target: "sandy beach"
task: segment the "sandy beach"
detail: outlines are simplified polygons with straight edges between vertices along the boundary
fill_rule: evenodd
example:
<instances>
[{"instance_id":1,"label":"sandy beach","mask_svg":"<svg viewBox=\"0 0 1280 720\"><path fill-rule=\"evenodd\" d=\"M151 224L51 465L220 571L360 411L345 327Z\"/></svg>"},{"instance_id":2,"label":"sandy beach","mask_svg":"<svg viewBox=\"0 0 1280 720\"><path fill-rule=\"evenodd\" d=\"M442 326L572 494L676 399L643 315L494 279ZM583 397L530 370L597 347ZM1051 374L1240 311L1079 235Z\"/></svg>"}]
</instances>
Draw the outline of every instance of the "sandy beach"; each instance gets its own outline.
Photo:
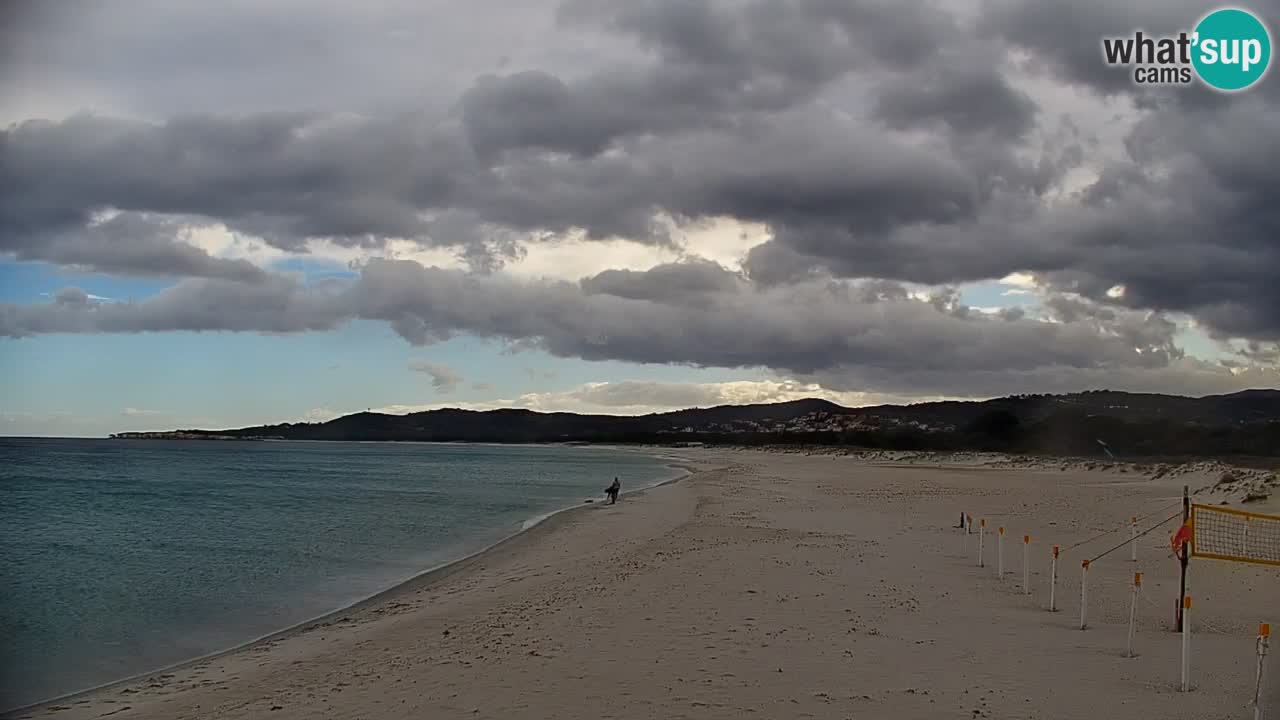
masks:
<instances>
[{"instance_id":1,"label":"sandy beach","mask_svg":"<svg viewBox=\"0 0 1280 720\"><path fill-rule=\"evenodd\" d=\"M1176 719L1251 718L1257 623L1280 623L1280 568L1201 560L1191 563L1194 692L1178 693L1180 637L1171 631L1179 568L1169 549L1172 522L1139 539L1138 562L1130 562L1128 546L1094 562L1089 574L1089 629L1079 630L1080 563L1128 539L1127 519L1138 514L1142 530L1178 512L1182 485L1213 487L1218 467L1152 474L1052 464L1021 466L974 457L927 463L902 459L689 449L696 472L679 482L562 514L476 557L318 622L236 651L13 715L36 718L744 718L1145 718ZM1006 530L1005 577L996 577L996 535L986 536L986 568L977 567L976 540L954 527L963 511ZM1145 573L1138 609L1137 658L1124 656L1133 572ZM1057 613L1047 612L1050 545L1062 545ZM1266 696L1280 714L1280 662L1272 656ZM1032 594L1022 591L1022 540L1029 533ZM1275 495L1247 506L1260 512L1280 512ZM1230 482L1198 497L1229 502Z\"/></svg>"}]
</instances>

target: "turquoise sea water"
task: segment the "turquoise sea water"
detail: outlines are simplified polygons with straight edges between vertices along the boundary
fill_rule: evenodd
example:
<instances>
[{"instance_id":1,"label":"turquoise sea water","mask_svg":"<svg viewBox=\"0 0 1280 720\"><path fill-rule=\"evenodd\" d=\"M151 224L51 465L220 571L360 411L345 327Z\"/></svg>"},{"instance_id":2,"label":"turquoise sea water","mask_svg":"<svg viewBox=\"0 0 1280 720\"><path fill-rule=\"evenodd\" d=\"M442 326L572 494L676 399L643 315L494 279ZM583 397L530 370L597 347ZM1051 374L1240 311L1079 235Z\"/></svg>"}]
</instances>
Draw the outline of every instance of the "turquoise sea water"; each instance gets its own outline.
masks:
<instances>
[{"instance_id":1,"label":"turquoise sea water","mask_svg":"<svg viewBox=\"0 0 1280 720\"><path fill-rule=\"evenodd\" d=\"M101 684L227 648L342 607L518 531L529 519L600 495L616 474L627 491L679 475L659 456L604 448L418 444L0 439L0 708L10 708Z\"/></svg>"}]
</instances>

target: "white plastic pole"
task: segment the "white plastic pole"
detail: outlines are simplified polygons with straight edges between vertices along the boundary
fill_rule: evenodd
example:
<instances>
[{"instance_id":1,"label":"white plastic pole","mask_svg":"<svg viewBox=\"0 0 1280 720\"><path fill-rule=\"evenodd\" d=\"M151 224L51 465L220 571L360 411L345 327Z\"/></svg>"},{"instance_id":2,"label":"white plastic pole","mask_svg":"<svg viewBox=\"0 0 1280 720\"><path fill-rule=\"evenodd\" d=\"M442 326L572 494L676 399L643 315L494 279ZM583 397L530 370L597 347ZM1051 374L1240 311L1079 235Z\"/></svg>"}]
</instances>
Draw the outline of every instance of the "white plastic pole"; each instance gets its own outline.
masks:
<instances>
[{"instance_id":1,"label":"white plastic pole","mask_svg":"<svg viewBox=\"0 0 1280 720\"><path fill-rule=\"evenodd\" d=\"M1056 612L1056 580L1057 576L1056 569L1057 562L1059 555L1059 546L1055 545L1052 549L1051 572L1051 584L1049 608L1051 612Z\"/></svg>"},{"instance_id":2,"label":"white plastic pole","mask_svg":"<svg viewBox=\"0 0 1280 720\"><path fill-rule=\"evenodd\" d=\"M1134 582L1132 590L1131 608L1130 612L1129 621L1128 644L1127 657L1135 657L1134 644L1135 630L1136 608L1141 585L1142 573L1139 572L1134 574Z\"/></svg>"},{"instance_id":3,"label":"white plastic pole","mask_svg":"<svg viewBox=\"0 0 1280 720\"><path fill-rule=\"evenodd\" d=\"M1181 691L1186 692L1190 690L1190 628L1189 611L1192 605L1191 597L1188 595L1183 597L1182 642L1181 687Z\"/></svg>"},{"instance_id":4,"label":"white plastic pole","mask_svg":"<svg viewBox=\"0 0 1280 720\"><path fill-rule=\"evenodd\" d=\"M1254 707L1254 720L1264 720L1264 709L1262 705L1262 686L1264 675L1264 665L1269 646L1270 626L1267 622L1260 624L1257 645L1257 670L1255 686Z\"/></svg>"},{"instance_id":5,"label":"white plastic pole","mask_svg":"<svg viewBox=\"0 0 1280 720\"><path fill-rule=\"evenodd\" d=\"M1031 591L1029 584L1029 551L1030 535L1024 535L1023 566L1023 576L1024 594L1029 595Z\"/></svg>"},{"instance_id":6,"label":"white plastic pole","mask_svg":"<svg viewBox=\"0 0 1280 720\"><path fill-rule=\"evenodd\" d=\"M1136 562L1137 560L1137 517L1133 516L1131 519L1131 561Z\"/></svg>"},{"instance_id":7,"label":"white plastic pole","mask_svg":"<svg viewBox=\"0 0 1280 720\"><path fill-rule=\"evenodd\" d=\"M1082 560L1081 604L1080 613L1080 629L1084 631L1087 627L1087 579L1090 562L1089 560Z\"/></svg>"},{"instance_id":8,"label":"white plastic pole","mask_svg":"<svg viewBox=\"0 0 1280 720\"><path fill-rule=\"evenodd\" d=\"M1005 527L998 527L998 547L997 552L998 556L997 569L997 576L1002 579L1003 575L1003 548L1005 531Z\"/></svg>"},{"instance_id":9,"label":"white plastic pole","mask_svg":"<svg viewBox=\"0 0 1280 720\"><path fill-rule=\"evenodd\" d=\"M978 567L985 567L984 560L984 541L986 522L985 518L980 519L979 530L978 557Z\"/></svg>"}]
</instances>

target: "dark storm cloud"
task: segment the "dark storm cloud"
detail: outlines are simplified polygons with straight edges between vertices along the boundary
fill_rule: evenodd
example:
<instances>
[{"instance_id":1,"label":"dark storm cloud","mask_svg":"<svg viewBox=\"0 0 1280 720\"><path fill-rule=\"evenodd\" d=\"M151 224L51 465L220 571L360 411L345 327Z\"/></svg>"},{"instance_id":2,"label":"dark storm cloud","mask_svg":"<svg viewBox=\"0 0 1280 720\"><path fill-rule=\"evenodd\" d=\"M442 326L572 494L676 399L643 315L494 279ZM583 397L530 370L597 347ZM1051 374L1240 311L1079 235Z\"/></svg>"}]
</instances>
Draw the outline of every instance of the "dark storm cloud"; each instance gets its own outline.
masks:
<instances>
[{"instance_id":1,"label":"dark storm cloud","mask_svg":"<svg viewBox=\"0 0 1280 720\"><path fill-rule=\"evenodd\" d=\"M524 153L493 168L478 166L466 142L445 128L418 129L412 123L293 115L181 118L162 125L79 116L60 123L30 122L1 135L0 228L17 235L83 227L97 211L108 208L196 216L226 222L230 227L264 236L273 245L295 249L307 237L324 237L348 245L377 244L383 237L410 237L437 244L456 244L457 234L434 238L431 213L466 213L480 221L525 230L586 228L592 236L661 240L652 218L657 209L688 218L723 215L766 221L790 217L824 216L856 226L881 227L913 219L947 220L971 211L976 199L964 168L944 155L914 149L817 110L753 121L735 130L635 139L618 152L579 159L533 152Z\"/></svg>"},{"instance_id":2,"label":"dark storm cloud","mask_svg":"<svg viewBox=\"0 0 1280 720\"><path fill-rule=\"evenodd\" d=\"M1102 38L1131 36L1140 29L1147 37L1175 36L1182 31L1190 32L1204 15L1220 6L1189 0L1140 0L1136 2L1116 3L1105 0L1084 0L1068 3L1047 3L1036 0L985 0L979 26L985 29L985 36L1029 52L1028 66L1062 80L1108 95L1129 96L1141 107L1149 109L1173 105L1181 111L1220 109L1233 103L1233 96L1215 92L1198 83L1171 88L1134 84L1132 67L1108 65L1104 60ZM1234 5L1259 16L1273 30L1280 25L1280 10L1274 3L1251 2ZM1248 91L1252 95L1280 99L1280 83L1264 82Z\"/></svg>"},{"instance_id":3,"label":"dark storm cloud","mask_svg":"<svg viewBox=\"0 0 1280 720\"><path fill-rule=\"evenodd\" d=\"M1204 165L1193 160L1181 166L1154 168L1099 203L1059 206L1050 211L1019 201L998 212L990 205L978 219L947 225L917 223L895 227L885 234L859 233L824 224L777 227L774 241L753 250L745 266L751 277L765 279L787 268L805 271L817 265L841 275L883 277L932 284L1001 277L1014 271L1040 271L1053 286L1129 307L1187 311L1220 334L1264 338L1280 336L1280 295L1269 268L1280 267L1280 246L1276 246L1277 210L1265 200L1280 189L1276 179L1258 179L1256 186L1231 191L1211 177ZM1115 299L1106 294L1119 285L1125 294Z\"/></svg>"},{"instance_id":4,"label":"dark storm cloud","mask_svg":"<svg viewBox=\"0 0 1280 720\"><path fill-rule=\"evenodd\" d=\"M642 54L568 81L539 70L482 78L460 98L460 126L419 114L372 118L307 113L271 113L237 116L187 115L156 123L81 115L61 122L30 122L8 129L0 139L0 230L24 243L49 232L73 233L103 209L190 216L223 223L288 250L300 250L308 238L326 238L345 245L379 247L388 236L462 248L474 267L493 269L495 255L515 255L502 230L563 232L581 227L591 238L620 236L651 242L671 242L653 216L659 211L686 218L726 215L765 221L817 213L860 228L920 218L943 219L970 211L974 200L963 168L910 149L824 110L803 109L823 87L856 67L913 66L927 61L954 26L949 17L923 4L809 2L733 4L660 2L566 5L559 15L566 26L606 29L634 42ZM157 254L185 254L188 248L156 248Z\"/></svg>"},{"instance_id":5,"label":"dark storm cloud","mask_svg":"<svg viewBox=\"0 0 1280 720\"><path fill-rule=\"evenodd\" d=\"M635 40L648 55L609 65L570 82L540 70L484 77L460 98L460 129L428 116L365 118L293 113L228 116L188 115L158 123L80 116L58 123L26 123L5 132L2 188L13 191L0 211L2 227L28 232L52 225L74 226L99 208L200 215L261 235L282 248L297 248L306 237L328 237L347 244L376 245L385 237L409 237L449 245L449 238L432 238L427 213L463 210L519 229L587 228L593 236L624 234L651 237L649 215L671 202L655 185L688 168L668 168L672 152L686 150L682 130L737 129L761 113L787 112L809 102L820 88L865 62L869 71L887 63L906 68L929 57L950 27L949 18L923 4L900 6L870 0L851 4L818 1L750 4L619 3L567 8L560 13L567 24L609 28ZM724 165L763 131L746 127L718 145L711 159ZM635 136L650 139L579 167L570 159L542 156L545 149L590 156ZM831 148L840 148L842 127L814 128ZM810 157L819 154L813 146L794 148ZM866 165L845 151L843 161ZM689 207L689 214L702 215L707 208Z\"/></svg>"},{"instance_id":6,"label":"dark storm cloud","mask_svg":"<svg viewBox=\"0 0 1280 720\"><path fill-rule=\"evenodd\" d=\"M144 306L5 308L7 332L160 330L169 326L280 331L329 327L354 317L384 320L415 344L461 332L537 343L562 356L735 366L765 365L803 373L843 367L905 368L940 363L959 373L988 364L1033 376L1047 368L1167 367L1178 359L1170 327L1138 310L1190 312L1217 335L1280 338L1280 288L1268 271L1280 265L1280 170L1280 102L1272 90L1227 97L1133 91L1127 74L1102 66L1100 38L1143 27L1155 33L1183 28L1198 16L1182 4L1042 3L992 0L971 27L932 3L820 0L734 3L643 0L564 4L556 33L603 34L612 55L597 63L482 74L462 92L432 103L455 108L453 114L292 112L182 116L156 121L83 116L17 125L0 135L0 232L9 253L120 272L177 272L211 279L184 282ZM765 224L773 239L749 252L743 278L707 265L666 266L647 273L607 272L576 284L529 285L372 261L352 288L322 294L204 256L191 246L140 231L126 238L94 239L94 217L109 208L128 218L163 216L219 222L295 251L311 237L376 249L390 237L459 248L475 269L493 271L539 234L569 232L675 245L663 222L725 217ZM1002 277L1028 270L1092 308L1054 326L1011 314L990 318L962 310L949 295L934 306L898 295L891 284L873 290L830 282L827 275L944 285ZM1032 69L1104 93L1133 95L1142 112L1119 158L1087 157L1088 140L1042 110L1013 76L1009 46L1027 51ZM1098 182L1075 195L1054 194L1069 172L1085 164L1102 173ZM256 280L256 290L238 297L227 279ZM245 312L223 323L211 308L226 305ZM119 245L123 261L113 266L102 249Z\"/></svg>"},{"instance_id":7,"label":"dark storm cloud","mask_svg":"<svg viewBox=\"0 0 1280 720\"><path fill-rule=\"evenodd\" d=\"M1012 313L991 316L968 309L946 292L929 301L912 299L903 287L884 281L854 283L814 280L770 288L725 281L727 272L697 262L686 268L667 266L647 274L593 276L580 283L522 281L425 267L409 261L374 260L363 266L357 280L310 287L282 279L251 286L224 280L187 280L154 298L138 303L89 303L86 295L66 291L48 305L0 305L0 335L15 337L43 333L154 332L178 330L288 333L330 329L357 318L386 322L413 345L424 345L462 333L501 340L565 357L723 367L767 367L835 389L882 388L886 391L983 396L1018 391L1073 390L1102 386L1209 392L1275 383L1275 370L1249 369L1233 374L1221 366L1184 358L1171 341L1176 328L1156 314L1119 309L1100 310L1081 298L1073 302L1074 317L1061 312L1058 322L1037 321ZM668 302L661 292L675 284L698 293L699 302ZM657 300L600 292L604 285L631 295L659 295Z\"/></svg>"},{"instance_id":8,"label":"dark storm cloud","mask_svg":"<svg viewBox=\"0 0 1280 720\"><path fill-rule=\"evenodd\" d=\"M1092 195L1092 205L1057 219L1054 235L1065 247L1070 240L1084 252L1058 267L1056 275L1077 283L1083 291L1098 299L1113 285L1123 285L1126 291L1120 302L1130 306L1178 310L1192 313L1219 334L1275 339L1280 336L1280 290L1268 269L1280 266L1280 209L1273 200L1280 191L1280 168L1266 159L1280 156L1280 105L1249 96L1202 119L1195 114L1155 114L1142 119L1129 141L1134 164L1117 170L1127 180L1116 184L1104 175L1105 191Z\"/></svg>"},{"instance_id":9,"label":"dark storm cloud","mask_svg":"<svg viewBox=\"0 0 1280 720\"><path fill-rule=\"evenodd\" d=\"M511 148L539 148L583 155L596 154L626 136L737 126L746 115L787 111L814 100L825 87L850 73L904 73L920 67L922 76L898 79L907 88L926 80L934 84L910 97L895 94L890 113L909 111L909 105L974 129L985 119L961 108L981 111L1002 130L1033 110L991 70L938 77L938 71L961 64L988 64L998 55L969 44L944 58L941 49L963 37L952 17L923 2L798 0L755 2L685 2L674 0L571 2L562 5L559 15L568 26L604 27L636 43L645 54L626 63L606 66L571 83L546 72L530 71L481 78L461 99L463 118L473 146L485 156ZM996 117L1006 108L1015 118Z\"/></svg>"},{"instance_id":10,"label":"dark storm cloud","mask_svg":"<svg viewBox=\"0 0 1280 720\"><path fill-rule=\"evenodd\" d=\"M1155 90L1133 85L1129 69L1108 67L1101 61L1100 38L1125 35L1139 29L1156 36L1191 29L1208 8L1192 2L1086 3L1043 3L1024 0L993 0L985 5L983 25L1007 42L1027 50L1041 70L1102 94L1129 96L1144 112L1124 144L1128 156L1100 167L1100 178L1079 197L1080 204L1043 212L1020 233L1009 224L994 222L986 231L1035 241L1038 234L1045 249L1026 261L1025 268L1046 271L1050 280L1102 300L1113 286L1122 285L1126 293L1115 301L1129 306L1191 312L1216 335L1280 338L1280 291L1264 269L1280 264L1280 246L1274 241L1280 226L1280 211L1273 201L1280 189L1280 170L1269 159L1280 155L1280 84L1271 76L1245 94L1225 95L1198 86ZM1275 28L1280 17L1274 5L1248 7Z\"/></svg>"},{"instance_id":11,"label":"dark storm cloud","mask_svg":"<svg viewBox=\"0 0 1280 720\"><path fill-rule=\"evenodd\" d=\"M940 57L911 74L891 78L879 89L876 115L891 126L900 128L927 127L934 122L942 122L953 132L965 135L994 132L1005 142L1022 137L1034 127L1037 105L1029 96L1011 86L999 69L1003 60L999 52L976 50Z\"/></svg>"},{"instance_id":12,"label":"dark storm cloud","mask_svg":"<svg viewBox=\"0 0 1280 720\"><path fill-rule=\"evenodd\" d=\"M599 24L639 41L641 46L658 52L676 66L692 65L725 68L736 72L743 68L762 69L796 78L828 76L842 64L831 59L849 56L902 66L911 66L931 56L958 28L953 18L929 3L882 0L759 0L752 2L713 1L694 3L671 0L608 1L570 0L561 6L559 16L564 22Z\"/></svg>"},{"instance_id":13,"label":"dark storm cloud","mask_svg":"<svg viewBox=\"0 0 1280 720\"><path fill-rule=\"evenodd\" d=\"M961 372L994 367L1026 371L1052 362L1074 367L1159 366L1170 360L1165 347L1171 327L1161 332L1101 334L1090 323L1049 323L984 317L955 307L910 299L901 289L879 282L866 289L845 283L818 281L764 290L740 283L713 289L704 281L694 283L711 301L699 304L677 304L584 290L610 281L596 276L579 285L561 282L522 283L500 276L481 276L422 266L414 262L376 260L364 265L356 282L313 289L283 279L253 286L214 280L188 280L150 300L135 304L4 306L2 330L8 336L45 332L140 332L174 330L248 330L286 333L329 328L355 318L386 321L411 343L421 345L462 333L516 341L527 340L559 356L732 367L765 366L799 372L814 372L843 365ZM651 277L630 277L630 288L667 287L680 269L664 266ZM690 275L710 275L702 264L687 269Z\"/></svg>"},{"instance_id":14,"label":"dark storm cloud","mask_svg":"<svg viewBox=\"0 0 1280 720\"><path fill-rule=\"evenodd\" d=\"M581 280L582 289L587 295L604 294L625 298L675 304L695 302L718 293L734 292L742 281L740 276L711 261L693 261L659 265L646 271L618 270L608 270Z\"/></svg>"},{"instance_id":15,"label":"dark storm cloud","mask_svg":"<svg viewBox=\"0 0 1280 720\"><path fill-rule=\"evenodd\" d=\"M213 277L252 282L266 279L268 274L248 261L214 258L205 251L188 243L174 240L185 232L185 224L175 219L163 217L143 217L134 213L123 213L79 229L49 230L33 236L20 233L0 233L0 251L12 252L18 260L37 260L98 272L140 276L183 277Z\"/></svg>"},{"instance_id":16,"label":"dark storm cloud","mask_svg":"<svg viewBox=\"0 0 1280 720\"><path fill-rule=\"evenodd\" d=\"M880 231L898 224L915 222L948 223L971 215L978 206L977 185L974 177L949 154L916 147L824 112L815 111L775 117L746 127L739 133L690 138L666 148L676 183L664 207L682 216L725 215L772 224L808 220L861 230Z\"/></svg>"},{"instance_id":17,"label":"dark storm cloud","mask_svg":"<svg viewBox=\"0 0 1280 720\"><path fill-rule=\"evenodd\" d=\"M1079 0L1068 3L1047 3L1036 0L985 0L980 25L992 36L1031 52L1030 63L1070 82L1077 83L1109 93L1142 92L1133 84L1132 69L1108 66L1103 61L1102 38L1131 36L1138 29L1155 36L1170 35L1183 30L1191 31L1193 25L1207 10L1206 4L1195 0L1141 0L1119 3L1106 0Z\"/></svg>"},{"instance_id":18,"label":"dark storm cloud","mask_svg":"<svg viewBox=\"0 0 1280 720\"><path fill-rule=\"evenodd\" d=\"M64 299L45 305L0 305L0 336L23 337L48 333L127 333L181 331L249 331L282 333L332 329L346 319L339 313L335 313L333 288L324 285L302 293L296 281L274 277L267 281L253 284L217 279L187 279L142 302L92 304ZM78 298L73 289L68 291L67 298Z\"/></svg>"},{"instance_id":19,"label":"dark storm cloud","mask_svg":"<svg viewBox=\"0 0 1280 720\"><path fill-rule=\"evenodd\" d=\"M576 96L560 78L541 71L527 71L505 76L484 76L462 96L461 103L464 123L471 143L478 153L488 156L511 147L553 149L585 155L595 154L604 148L625 118L608 116L617 113L615 109L594 105Z\"/></svg>"},{"instance_id":20,"label":"dark storm cloud","mask_svg":"<svg viewBox=\"0 0 1280 720\"><path fill-rule=\"evenodd\" d=\"M1057 287L1128 307L1183 311L1198 317L1214 334L1272 339L1280 336L1280 287L1272 280L1270 268L1280 267L1280 209L1273 200L1280 192L1280 168L1268 159L1280 156L1280 107L1261 97L1240 97L1231 105L1210 113L1155 113L1141 118L1127 140L1128 157L1106 164L1099 179L1076 197L1045 204L1030 194L998 190L970 216L952 222L902 222L877 234L809 218L797 223L774 223L775 239L752 250L745 267L753 278L775 282L819 266L841 275L883 277L932 284L998 278L1015 271L1039 271ZM1111 299L1106 293L1121 285L1125 294Z\"/></svg>"},{"instance_id":21,"label":"dark storm cloud","mask_svg":"<svg viewBox=\"0 0 1280 720\"><path fill-rule=\"evenodd\" d=\"M4 132L0 187L10 190L0 202L0 225L17 234L76 227L104 208L200 216L264 236L274 245L291 249L308 237L326 237L345 244L375 243L383 237L411 237L438 244L456 244L460 232L439 233L441 219L455 217L525 230L585 228L597 238L615 235L657 240L652 214L658 209L689 218L722 215L767 221L791 217L827 218L857 227L883 227L910 220L946 221L973 212L977 198L965 168L947 155L915 148L819 109L747 121L734 130L631 139L616 152L578 159L532 151L521 153L492 168L479 165L465 141L446 127L419 128L409 119L318 118L298 115L182 118L161 125L79 116L60 123L28 123Z\"/></svg>"},{"instance_id":22,"label":"dark storm cloud","mask_svg":"<svg viewBox=\"0 0 1280 720\"><path fill-rule=\"evenodd\" d=\"M414 236L426 229L417 208L431 205L452 190L452 175L466 164L467 152L441 135L421 136L412 123L289 113L246 116L184 116L159 124L79 115L61 122L32 121L7 129L0 137L0 228L7 233L27 233L83 226L95 211L106 209L201 216L264 234L275 244L288 247L309 236L329 237L355 245L374 236Z\"/></svg>"},{"instance_id":23,"label":"dark storm cloud","mask_svg":"<svg viewBox=\"0 0 1280 720\"><path fill-rule=\"evenodd\" d=\"M53 117L89 107L136 117L161 118L184 113L250 113L304 109L319 112L369 112L390 107L444 107L480 74L496 70L503 61L561 71L611 56L608 46L561 35L552 21L554 1L469 0L465 5L442 0L383 0L355 3L339 0L228 0L216 3L177 3L166 0L132 0L126 3L105 3L94 0L5 0L0 11L0 123L34 117ZM21 104L34 106L34 113L14 116Z\"/></svg>"},{"instance_id":24,"label":"dark storm cloud","mask_svg":"<svg viewBox=\"0 0 1280 720\"><path fill-rule=\"evenodd\" d=\"M824 271L827 264L823 259L799 252L789 245L773 241L766 241L751 248L742 261L743 270L753 282L765 286L777 285L819 275Z\"/></svg>"},{"instance_id":25,"label":"dark storm cloud","mask_svg":"<svg viewBox=\"0 0 1280 720\"><path fill-rule=\"evenodd\" d=\"M583 227L591 237L621 236L648 242L667 242L662 228L654 223L654 212L662 211L681 219L727 216L772 223L791 217L816 217L857 227L883 227L910 220L945 221L974 211L978 183L948 154L917 148L817 108L741 120L733 129L689 131L669 136L643 136L620 141L614 151L583 158L532 152L507 157L501 165L478 176L460 200L481 216L512 227L560 230Z\"/></svg>"}]
</instances>

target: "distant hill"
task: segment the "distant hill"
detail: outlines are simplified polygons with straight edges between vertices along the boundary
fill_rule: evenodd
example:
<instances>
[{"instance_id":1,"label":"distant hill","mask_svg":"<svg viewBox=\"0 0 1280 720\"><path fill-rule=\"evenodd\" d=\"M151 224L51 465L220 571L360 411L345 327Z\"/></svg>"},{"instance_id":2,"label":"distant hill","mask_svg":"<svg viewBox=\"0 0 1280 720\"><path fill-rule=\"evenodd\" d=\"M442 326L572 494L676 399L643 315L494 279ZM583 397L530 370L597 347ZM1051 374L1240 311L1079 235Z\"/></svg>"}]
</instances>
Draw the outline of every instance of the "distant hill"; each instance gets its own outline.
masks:
<instances>
[{"instance_id":1,"label":"distant hill","mask_svg":"<svg viewBox=\"0 0 1280 720\"><path fill-rule=\"evenodd\" d=\"M1280 455L1280 390L1265 389L1200 398L1103 390L1061 395L1023 395L975 402L945 402L849 408L816 398L773 404L717 406L638 416L587 415L572 413L541 413L517 408L488 411L444 409L401 415L362 412L321 423L292 423L216 431L188 430L159 433L121 433L112 437L168 437L225 439L275 438L301 440L435 441L521 443L544 442L688 442L749 444L794 442L904 449L959 449L1087 455L1104 454L1103 445L1120 455Z\"/></svg>"}]
</instances>

